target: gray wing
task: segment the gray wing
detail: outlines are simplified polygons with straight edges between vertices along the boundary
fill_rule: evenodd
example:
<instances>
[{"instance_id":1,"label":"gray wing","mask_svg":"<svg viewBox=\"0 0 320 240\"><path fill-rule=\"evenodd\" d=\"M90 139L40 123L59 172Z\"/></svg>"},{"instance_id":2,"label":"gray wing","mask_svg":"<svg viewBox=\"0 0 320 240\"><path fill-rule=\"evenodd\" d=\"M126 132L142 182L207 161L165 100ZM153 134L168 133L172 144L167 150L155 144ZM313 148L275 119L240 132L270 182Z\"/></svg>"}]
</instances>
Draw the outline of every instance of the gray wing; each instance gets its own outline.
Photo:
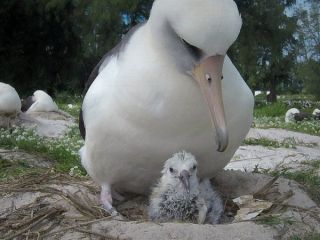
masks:
<instances>
[{"instance_id":1,"label":"gray wing","mask_svg":"<svg viewBox=\"0 0 320 240\"><path fill-rule=\"evenodd\" d=\"M200 195L205 201L207 205L208 209L206 220L206 222L212 224L216 224L220 223L220 220L222 216L224 209L224 207L222 199L220 195L215 189L213 185L211 183L209 179L205 179L199 184Z\"/></svg>"},{"instance_id":2,"label":"gray wing","mask_svg":"<svg viewBox=\"0 0 320 240\"><path fill-rule=\"evenodd\" d=\"M110 61L111 57L116 56L118 57L125 49L126 46L135 32L142 26L146 23L141 23L132 28L122 39L117 45L102 57L102 58L99 62L94 68L89 77L85 85L85 88L83 92L83 96L85 96L90 87L96 78L103 69L107 66L109 61ZM79 128L82 138L85 139L86 132L85 127L85 125L83 119L83 113L82 108L81 106L79 117Z\"/></svg>"}]
</instances>

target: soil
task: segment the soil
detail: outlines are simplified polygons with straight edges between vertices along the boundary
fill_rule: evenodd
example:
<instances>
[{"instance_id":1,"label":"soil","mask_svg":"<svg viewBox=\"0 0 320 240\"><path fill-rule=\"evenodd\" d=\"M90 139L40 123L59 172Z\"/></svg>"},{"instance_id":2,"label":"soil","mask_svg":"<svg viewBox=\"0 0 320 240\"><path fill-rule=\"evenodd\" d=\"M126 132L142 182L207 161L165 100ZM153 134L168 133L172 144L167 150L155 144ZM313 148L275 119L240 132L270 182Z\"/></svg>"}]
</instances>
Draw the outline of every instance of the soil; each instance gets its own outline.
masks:
<instances>
[{"instance_id":1,"label":"soil","mask_svg":"<svg viewBox=\"0 0 320 240\"><path fill-rule=\"evenodd\" d=\"M218 187L226 202L238 196L251 194L260 199L265 199L273 202L273 207L254 220L216 225L201 225L185 223L163 223L159 224L148 221L146 214L148 200L147 196L125 195L126 201L114 205L126 219L120 221L112 219L99 205L98 196L99 189L92 181L86 178L76 178L48 171L24 176L22 179L0 184L0 232L4 239L25 239L28 235L29 239L36 239L38 235L43 239L190 239L212 239L212 235L219 239L258 239L273 239L278 238L285 239L293 234L301 234L311 231L319 231L320 212L318 207L307 195L297 183L282 178L276 179L259 174L251 174L238 171L224 171L214 178L214 182ZM260 224L275 216L279 219L279 223L274 226ZM225 212L229 217L232 213L230 204L226 204ZM265 187L269 183L274 183L270 186Z\"/></svg>"},{"instance_id":2,"label":"soil","mask_svg":"<svg viewBox=\"0 0 320 240\"><path fill-rule=\"evenodd\" d=\"M231 169L251 172L258 169L282 170L285 169L290 170L302 169L308 167L305 163L312 161L320 160L320 137L281 129L251 129L247 137L248 138L256 138L254 139L265 138L281 142L286 139L291 138L296 145L294 148L280 148L264 147L259 145L255 146L240 146L232 159L225 169Z\"/></svg>"},{"instance_id":3,"label":"soil","mask_svg":"<svg viewBox=\"0 0 320 240\"><path fill-rule=\"evenodd\" d=\"M78 178L63 174L57 173L50 169L50 163L45 163L46 159L28 154L21 156L32 159L29 164L39 167L39 172L25 175L17 179L0 183L0 233L1 239L143 239L217 239L224 240L237 239L241 240L266 239L288 239L294 235L302 236L309 232L320 232L320 209L298 183L282 178L274 178L265 175L249 173L257 165L268 168L304 166L301 162L305 160L319 160L319 137L287 131L254 129L250 131L249 136L260 137L280 140L289 137L293 137L300 141L302 146L298 145L296 149L288 149L282 148L276 149L259 146L243 146L238 150L230 164L212 180L222 195L225 201L225 215L227 219L224 224L214 225L202 225L186 223L154 223L149 221L146 213L148 202L148 196L124 194L125 202L115 202L115 206L126 219L116 220L109 216L101 207L98 200L99 188L87 177ZM245 195L252 195L257 199L264 199L273 203L272 207L251 221L232 222L237 210L231 199ZM13 153L9 151L1 150L0 156L11 161L25 153ZM304 143L316 143L311 145L306 147Z\"/></svg>"}]
</instances>

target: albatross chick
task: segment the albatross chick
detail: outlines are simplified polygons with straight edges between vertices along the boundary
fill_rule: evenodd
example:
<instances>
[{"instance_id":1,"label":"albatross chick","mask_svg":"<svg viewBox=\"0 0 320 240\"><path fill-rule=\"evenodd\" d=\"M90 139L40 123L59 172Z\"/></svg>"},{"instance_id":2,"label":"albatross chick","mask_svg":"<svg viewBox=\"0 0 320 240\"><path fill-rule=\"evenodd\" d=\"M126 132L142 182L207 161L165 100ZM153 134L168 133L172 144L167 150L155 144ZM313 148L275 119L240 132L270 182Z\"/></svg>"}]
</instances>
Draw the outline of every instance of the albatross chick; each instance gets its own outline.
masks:
<instances>
[{"instance_id":1,"label":"albatross chick","mask_svg":"<svg viewBox=\"0 0 320 240\"><path fill-rule=\"evenodd\" d=\"M167 160L162 171L162 176L159 182L155 188L153 188L150 200L149 213L150 220L162 222L171 221L179 221L196 222L200 224L206 223L215 224L219 223L219 221L223 212L223 204L220 196L213 188L208 178L200 182L197 176L197 162L195 158L192 154L183 151L173 155L173 157Z\"/></svg>"}]
</instances>

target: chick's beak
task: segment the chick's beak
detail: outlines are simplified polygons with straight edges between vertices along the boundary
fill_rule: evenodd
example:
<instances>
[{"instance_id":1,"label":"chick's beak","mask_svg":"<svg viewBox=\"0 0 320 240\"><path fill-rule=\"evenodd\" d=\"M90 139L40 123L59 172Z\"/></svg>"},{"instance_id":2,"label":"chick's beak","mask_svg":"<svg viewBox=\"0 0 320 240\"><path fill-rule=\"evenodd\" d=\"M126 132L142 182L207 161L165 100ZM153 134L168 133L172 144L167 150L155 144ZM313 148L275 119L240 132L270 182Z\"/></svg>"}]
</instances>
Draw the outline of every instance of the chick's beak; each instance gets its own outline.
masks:
<instances>
[{"instance_id":1,"label":"chick's beak","mask_svg":"<svg viewBox=\"0 0 320 240\"><path fill-rule=\"evenodd\" d=\"M199 65L194 69L194 77L197 81L206 100L207 101L211 116L211 119L216 130L216 139L218 147L217 151L224 152L228 145L228 133L226 125L224 108L222 96L222 91L221 82L223 77L222 72L225 56L219 55L215 56L212 56L206 59Z\"/></svg>"},{"instance_id":2,"label":"chick's beak","mask_svg":"<svg viewBox=\"0 0 320 240\"><path fill-rule=\"evenodd\" d=\"M183 170L180 174L179 178L185 190L189 193L190 193L190 172L186 170Z\"/></svg>"}]
</instances>

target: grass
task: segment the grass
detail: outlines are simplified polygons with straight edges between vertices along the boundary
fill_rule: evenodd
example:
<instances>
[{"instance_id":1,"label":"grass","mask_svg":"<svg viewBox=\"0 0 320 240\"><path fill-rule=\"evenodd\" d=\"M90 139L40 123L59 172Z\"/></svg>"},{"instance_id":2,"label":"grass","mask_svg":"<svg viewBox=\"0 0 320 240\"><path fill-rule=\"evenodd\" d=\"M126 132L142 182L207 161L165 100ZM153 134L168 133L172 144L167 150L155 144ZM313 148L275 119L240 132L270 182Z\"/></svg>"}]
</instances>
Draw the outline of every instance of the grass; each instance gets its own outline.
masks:
<instances>
[{"instance_id":1,"label":"grass","mask_svg":"<svg viewBox=\"0 0 320 240\"><path fill-rule=\"evenodd\" d=\"M72 95L60 94L55 100L60 110L67 112L78 120L80 109L81 104L82 100L81 96L76 95Z\"/></svg>"},{"instance_id":2,"label":"grass","mask_svg":"<svg viewBox=\"0 0 320 240\"><path fill-rule=\"evenodd\" d=\"M320 108L320 102L315 101L314 97L310 96L298 95L294 95L290 96L279 96L278 103L266 103L264 98L259 97L261 96L256 97L256 103L254 111L254 127L261 128L279 128L320 136L320 121L307 121L287 123L286 124L284 120L285 114L290 108L297 108L301 111L310 113L316 108Z\"/></svg>"},{"instance_id":3,"label":"grass","mask_svg":"<svg viewBox=\"0 0 320 240\"><path fill-rule=\"evenodd\" d=\"M78 151L83 144L83 141L80 135L77 124L72 127L67 135L61 138L55 139L38 136L33 129L16 128L13 130L0 129L0 147L7 149L11 149L22 150L29 153L38 155L41 158L48 159L54 163L54 168L56 171L68 173L72 175L84 175L86 173L80 162ZM81 96L73 96L65 94L60 94L55 100L60 109L74 116L77 120L79 115L81 103ZM13 176L30 170L25 162L11 165L3 160L0 164L0 177L12 174ZM14 168L16 172L13 171Z\"/></svg>"},{"instance_id":4,"label":"grass","mask_svg":"<svg viewBox=\"0 0 320 240\"><path fill-rule=\"evenodd\" d=\"M291 239L288 240L320 240L320 233L310 233L304 236L299 236L295 235L289 238Z\"/></svg>"},{"instance_id":5,"label":"grass","mask_svg":"<svg viewBox=\"0 0 320 240\"><path fill-rule=\"evenodd\" d=\"M287 110L288 110L287 106L284 103L280 102L276 102L278 103L264 105L260 107L256 107L254 113L254 117L258 118L261 117L267 117L265 116L271 117L275 117L284 116Z\"/></svg>"},{"instance_id":6,"label":"grass","mask_svg":"<svg viewBox=\"0 0 320 240\"><path fill-rule=\"evenodd\" d=\"M276 226L280 224L287 224L291 225L295 223L296 222L289 217L283 218L279 217L281 216L275 215L269 215L271 216L264 217L261 219L256 219L255 221L260 224L272 226Z\"/></svg>"},{"instance_id":7,"label":"grass","mask_svg":"<svg viewBox=\"0 0 320 240\"><path fill-rule=\"evenodd\" d=\"M295 122L285 123L284 121L284 117L262 117L260 118L255 118L254 121L254 127L267 129L268 128L278 128L285 129L298 132L306 133L312 135L320 136L320 122L315 120L309 121L305 121L294 123Z\"/></svg>"},{"instance_id":8,"label":"grass","mask_svg":"<svg viewBox=\"0 0 320 240\"><path fill-rule=\"evenodd\" d=\"M266 96L260 96L260 95L255 98L255 108L254 115L256 118L263 117L280 117L284 116L287 111L291 108L297 108L302 111L310 113L314 110L312 109L319 107L320 103L320 102L315 101L315 98L309 95L288 95L278 96L278 100L276 103L272 103L266 102Z\"/></svg>"},{"instance_id":9,"label":"grass","mask_svg":"<svg viewBox=\"0 0 320 240\"><path fill-rule=\"evenodd\" d=\"M78 151L83 144L83 141L81 137L77 126L73 126L70 130L64 137L56 139L42 137L38 136L34 130L28 130L21 128L16 128L12 131L0 129L0 147L7 149L13 149L22 150L29 153L38 155L41 158L48 159L53 162L55 171L70 173L76 175L84 175L86 173L80 162ZM61 93L55 100L61 110L66 112L74 116L76 120L78 119L82 100L80 96ZM20 164L15 166L17 173L28 171L28 167ZM7 171L10 171L11 166L0 164L0 175Z\"/></svg>"},{"instance_id":10,"label":"grass","mask_svg":"<svg viewBox=\"0 0 320 240\"><path fill-rule=\"evenodd\" d=\"M83 174L85 174L85 172L81 165L78 153L78 151L83 143L81 139L76 126L74 126L66 136L62 138L54 139L42 137L38 136L34 130L26 130L22 128L17 128L12 131L4 129L0 129L0 147L7 149L11 149L22 150L31 153L39 155L39 157L48 158L55 163L54 166L55 170L62 172L68 172L76 166L80 169Z\"/></svg>"},{"instance_id":11,"label":"grass","mask_svg":"<svg viewBox=\"0 0 320 240\"><path fill-rule=\"evenodd\" d=\"M0 180L7 179L9 178L18 176L27 172L35 171L35 169L31 168L25 160L17 160L14 162L4 159L0 157Z\"/></svg>"},{"instance_id":12,"label":"grass","mask_svg":"<svg viewBox=\"0 0 320 240\"><path fill-rule=\"evenodd\" d=\"M265 147L282 148L295 148L297 144L294 138L285 138L283 141L279 142L278 141L266 138L258 138L260 139L254 138L248 138L244 140L244 144L249 145L260 145Z\"/></svg>"}]
</instances>

